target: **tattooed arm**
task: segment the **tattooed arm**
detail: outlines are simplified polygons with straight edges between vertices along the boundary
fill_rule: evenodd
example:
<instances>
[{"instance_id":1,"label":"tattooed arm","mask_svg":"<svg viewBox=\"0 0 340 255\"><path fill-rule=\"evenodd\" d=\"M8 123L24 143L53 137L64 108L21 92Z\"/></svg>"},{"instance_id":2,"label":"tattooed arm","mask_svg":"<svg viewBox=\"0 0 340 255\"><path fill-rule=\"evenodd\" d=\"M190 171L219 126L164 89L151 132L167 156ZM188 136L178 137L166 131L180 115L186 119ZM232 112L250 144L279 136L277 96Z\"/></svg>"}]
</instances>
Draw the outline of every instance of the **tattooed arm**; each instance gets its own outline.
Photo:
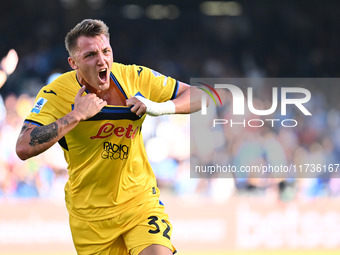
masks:
<instances>
[{"instance_id":1,"label":"tattooed arm","mask_svg":"<svg viewBox=\"0 0 340 255\"><path fill-rule=\"evenodd\" d=\"M16 152L20 159L25 160L29 158L37 155L43 152L49 148L61 139L64 135L75 127L79 123L79 119L76 118L74 112L71 112L55 122L45 126L37 126L33 124L29 123L24 123L16 145Z\"/></svg>"},{"instance_id":2,"label":"tattooed arm","mask_svg":"<svg viewBox=\"0 0 340 255\"><path fill-rule=\"evenodd\" d=\"M45 151L57 142L77 125L81 120L85 120L93 116L101 110L106 105L106 101L104 101L95 95L91 93L84 96L81 96L85 90L85 85L79 91L75 98L74 110L51 124L44 126L39 126L29 123L24 123L16 145L16 152L20 159L24 160L37 155Z\"/></svg>"}]
</instances>

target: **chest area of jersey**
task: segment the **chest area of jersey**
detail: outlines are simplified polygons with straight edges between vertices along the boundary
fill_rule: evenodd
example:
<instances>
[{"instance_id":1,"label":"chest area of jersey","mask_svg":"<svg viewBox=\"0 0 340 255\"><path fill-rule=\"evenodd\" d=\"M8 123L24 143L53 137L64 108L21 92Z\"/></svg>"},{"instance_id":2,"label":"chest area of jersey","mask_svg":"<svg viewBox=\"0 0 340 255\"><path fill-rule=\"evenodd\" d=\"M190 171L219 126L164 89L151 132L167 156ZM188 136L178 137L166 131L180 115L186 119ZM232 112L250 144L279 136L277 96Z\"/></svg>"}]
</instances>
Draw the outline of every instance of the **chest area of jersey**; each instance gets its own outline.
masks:
<instances>
[{"instance_id":1,"label":"chest area of jersey","mask_svg":"<svg viewBox=\"0 0 340 255\"><path fill-rule=\"evenodd\" d=\"M71 135L72 139L76 139L77 142L86 143L97 143L105 140L106 141L114 140L115 141L129 141L134 139L138 136L141 129L141 121L117 120L98 120L96 121L82 121L72 130Z\"/></svg>"},{"instance_id":2,"label":"chest area of jersey","mask_svg":"<svg viewBox=\"0 0 340 255\"><path fill-rule=\"evenodd\" d=\"M141 121L134 121L122 120L118 121L106 120L104 121L84 121L79 123L66 137L70 150L80 154L91 151L94 154L100 154L101 159L110 159L112 160L119 159L123 160L128 158L130 154L132 144L136 141L140 141Z\"/></svg>"}]
</instances>

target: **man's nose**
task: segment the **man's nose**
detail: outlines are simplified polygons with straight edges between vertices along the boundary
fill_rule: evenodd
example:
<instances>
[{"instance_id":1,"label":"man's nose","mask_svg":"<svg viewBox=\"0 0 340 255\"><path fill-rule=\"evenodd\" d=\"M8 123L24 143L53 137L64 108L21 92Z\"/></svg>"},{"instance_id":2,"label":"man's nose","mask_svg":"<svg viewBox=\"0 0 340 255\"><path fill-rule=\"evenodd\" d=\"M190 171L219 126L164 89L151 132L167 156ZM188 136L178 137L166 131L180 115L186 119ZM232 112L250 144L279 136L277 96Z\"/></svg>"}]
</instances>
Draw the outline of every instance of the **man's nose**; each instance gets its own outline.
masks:
<instances>
[{"instance_id":1,"label":"man's nose","mask_svg":"<svg viewBox=\"0 0 340 255\"><path fill-rule=\"evenodd\" d=\"M105 56L104 55L100 53L99 55L98 53L98 59L97 64L99 65L103 65L105 62Z\"/></svg>"}]
</instances>

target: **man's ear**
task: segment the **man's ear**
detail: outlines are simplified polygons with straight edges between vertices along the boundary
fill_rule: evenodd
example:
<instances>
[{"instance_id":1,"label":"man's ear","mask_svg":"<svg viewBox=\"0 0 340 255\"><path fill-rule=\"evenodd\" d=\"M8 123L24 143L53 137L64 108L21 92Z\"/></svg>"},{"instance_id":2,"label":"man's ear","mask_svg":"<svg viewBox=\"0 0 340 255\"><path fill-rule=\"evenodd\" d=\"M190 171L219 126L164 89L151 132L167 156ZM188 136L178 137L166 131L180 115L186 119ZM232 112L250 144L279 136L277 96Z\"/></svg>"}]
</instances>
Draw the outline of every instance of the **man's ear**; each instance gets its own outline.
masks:
<instances>
[{"instance_id":1,"label":"man's ear","mask_svg":"<svg viewBox=\"0 0 340 255\"><path fill-rule=\"evenodd\" d=\"M78 67L75 61L72 57L68 57L68 62L71 68L75 70L79 69L78 68Z\"/></svg>"}]
</instances>

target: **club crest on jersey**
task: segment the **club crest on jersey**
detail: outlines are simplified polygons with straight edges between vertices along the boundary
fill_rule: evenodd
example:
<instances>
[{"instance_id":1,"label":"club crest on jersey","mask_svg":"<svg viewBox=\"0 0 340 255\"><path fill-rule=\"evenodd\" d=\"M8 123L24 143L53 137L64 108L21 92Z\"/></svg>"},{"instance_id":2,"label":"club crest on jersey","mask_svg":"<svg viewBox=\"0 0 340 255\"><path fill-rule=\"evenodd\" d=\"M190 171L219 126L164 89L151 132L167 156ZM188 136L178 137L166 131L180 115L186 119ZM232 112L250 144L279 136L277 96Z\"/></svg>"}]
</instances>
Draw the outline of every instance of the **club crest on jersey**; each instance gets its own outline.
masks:
<instances>
[{"instance_id":1,"label":"club crest on jersey","mask_svg":"<svg viewBox=\"0 0 340 255\"><path fill-rule=\"evenodd\" d=\"M48 100L44 98L40 97L39 98L33 108L31 112L39 114L37 113L41 113L40 112L42 108L46 103Z\"/></svg>"}]
</instances>

